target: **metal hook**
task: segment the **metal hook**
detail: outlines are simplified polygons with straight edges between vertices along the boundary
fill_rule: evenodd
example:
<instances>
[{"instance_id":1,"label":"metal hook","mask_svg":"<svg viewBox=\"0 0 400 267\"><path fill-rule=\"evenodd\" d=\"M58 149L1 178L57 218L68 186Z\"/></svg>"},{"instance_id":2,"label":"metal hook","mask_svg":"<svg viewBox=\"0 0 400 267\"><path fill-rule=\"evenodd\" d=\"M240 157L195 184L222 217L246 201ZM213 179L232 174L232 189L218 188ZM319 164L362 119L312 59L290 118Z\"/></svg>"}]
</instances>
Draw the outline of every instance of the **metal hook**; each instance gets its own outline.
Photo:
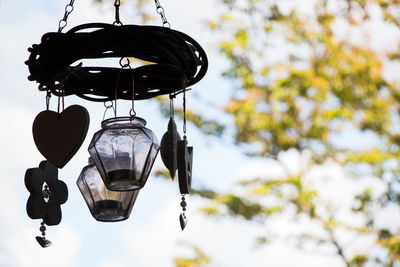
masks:
<instances>
[{"instance_id":1,"label":"metal hook","mask_svg":"<svg viewBox=\"0 0 400 267\"><path fill-rule=\"evenodd\" d=\"M107 105L105 101L103 104L105 108L105 110L103 116L103 122L105 119L106 114L108 110L108 109L113 108L114 110L114 106L112 101L111 100L109 105Z\"/></svg>"}]
</instances>

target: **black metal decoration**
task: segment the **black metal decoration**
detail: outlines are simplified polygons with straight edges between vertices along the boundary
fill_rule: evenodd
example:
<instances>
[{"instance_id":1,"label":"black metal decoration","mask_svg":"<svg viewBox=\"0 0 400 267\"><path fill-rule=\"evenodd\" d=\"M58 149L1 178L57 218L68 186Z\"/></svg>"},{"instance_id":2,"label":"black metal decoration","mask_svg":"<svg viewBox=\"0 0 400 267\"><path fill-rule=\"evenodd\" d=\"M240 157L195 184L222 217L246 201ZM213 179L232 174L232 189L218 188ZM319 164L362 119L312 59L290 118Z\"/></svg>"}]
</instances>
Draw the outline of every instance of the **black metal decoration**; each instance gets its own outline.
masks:
<instances>
[{"instance_id":1,"label":"black metal decoration","mask_svg":"<svg viewBox=\"0 0 400 267\"><path fill-rule=\"evenodd\" d=\"M160 154L161 154L162 161L169 171L171 178L174 179L175 177L176 172L178 163L177 162L177 145L181 138L178 133L176 125L173 117L170 117L170 119L168 125L168 130L163 136L161 142Z\"/></svg>"},{"instance_id":2,"label":"black metal decoration","mask_svg":"<svg viewBox=\"0 0 400 267\"><path fill-rule=\"evenodd\" d=\"M193 146L188 148L186 134L186 88L196 83L204 77L208 67L208 61L205 51L194 39L184 33L171 29L159 0L155 0L156 10L161 16L164 27L152 26L123 25L119 18L120 0L115 0L115 20L113 24L91 23L77 26L62 34L68 18L73 9L74 0L69 0L64 16L59 23L58 32L50 32L43 35L39 44L34 44L28 50L30 54L27 62L30 74L28 79L39 83L39 90L46 92L46 110L38 114L33 124L32 130L35 143L39 151L47 160L40 163L39 168L27 169L25 176L25 184L30 193L27 205L28 216L33 219L43 219L40 228L42 235L35 238L42 247L49 247L52 243L45 238L46 225L56 225L60 223L62 215L60 205L66 202L69 193L64 182L58 180L58 168L62 168L71 160L82 144L88 131L89 121L89 113L84 107L73 105L64 110L64 96L75 95L89 101L102 102L111 101L112 105L105 105L106 109L114 108L114 118L104 120L103 116L102 129L95 133L88 148L92 161L82 171L76 182L94 218L99 221L114 222L124 220L129 217L140 190L146 182L160 147L156 137L151 130L145 127L146 121L136 116L134 101L146 99L165 94L170 94L171 110L168 131L164 134L161 144L161 156L173 180L178 169L182 212L179 219L182 231L187 224L185 195L190 193L192 174ZM173 98L183 92L184 138L180 138L174 119ZM121 68L90 66L85 65L87 59L103 59L106 58L118 58ZM132 100L132 107L127 117L117 117L117 99ZM58 112L49 111L50 95L58 96ZM134 68L129 64L132 60L142 64ZM60 113L60 102L62 98L62 110ZM127 63L123 64L125 58Z\"/></svg>"},{"instance_id":3,"label":"black metal decoration","mask_svg":"<svg viewBox=\"0 0 400 267\"><path fill-rule=\"evenodd\" d=\"M60 223L62 215L60 205L65 203L68 197L68 189L64 182L58 180L58 172L57 168L47 161L42 161L39 166L39 168L31 168L26 171L25 176L25 185L30 193L26 207L28 216L32 219L43 219L43 228L40 229L43 235L45 229L44 224L50 225L57 225ZM42 240L44 244L48 244Z\"/></svg>"},{"instance_id":4,"label":"black metal decoration","mask_svg":"<svg viewBox=\"0 0 400 267\"><path fill-rule=\"evenodd\" d=\"M184 211L180 214L179 218L182 232L185 228L187 224L188 220ZM185 207L184 210L186 210Z\"/></svg>"},{"instance_id":5,"label":"black metal decoration","mask_svg":"<svg viewBox=\"0 0 400 267\"><path fill-rule=\"evenodd\" d=\"M77 105L72 105L60 113L48 110L43 111L37 115L34 121L32 130L35 143L38 149L45 158L55 166L59 168L63 168L75 154L79 149L85 138L88 130L89 122L89 113L84 107Z\"/></svg>"},{"instance_id":6,"label":"black metal decoration","mask_svg":"<svg viewBox=\"0 0 400 267\"><path fill-rule=\"evenodd\" d=\"M182 195L181 202L180 204L182 208L182 212L180 215L180 223L182 231L183 231L186 225L188 220L185 213L187 204L185 198L185 194L189 194L191 189L192 171L193 147L188 147L186 137L185 135L183 140L178 142L177 147L178 152L177 155L178 164L178 168L179 188Z\"/></svg>"},{"instance_id":7,"label":"black metal decoration","mask_svg":"<svg viewBox=\"0 0 400 267\"><path fill-rule=\"evenodd\" d=\"M182 232L183 231L187 224L188 220L185 213L186 211L186 207L187 205L185 197L185 194L182 194L181 202L180 205L182 208L182 212L179 217L179 219Z\"/></svg>"},{"instance_id":8,"label":"black metal decoration","mask_svg":"<svg viewBox=\"0 0 400 267\"><path fill-rule=\"evenodd\" d=\"M180 225L183 232L188 220L185 213L187 204L185 197L186 194L190 194L192 178L192 171L193 151L193 147L187 147L188 144L186 134L186 88L183 91L183 131L184 135L183 140L177 141L177 163L180 193L182 194L181 202L182 212L179 217Z\"/></svg>"},{"instance_id":9,"label":"black metal decoration","mask_svg":"<svg viewBox=\"0 0 400 267\"><path fill-rule=\"evenodd\" d=\"M178 142L177 146L178 152L177 154L178 158L178 171L179 183L179 187L181 194L189 194L191 189L192 173L193 150L193 147L187 147L188 143L185 135L183 140Z\"/></svg>"},{"instance_id":10,"label":"black metal decoration","mask_svg":"<svg viewBox=\"0 0 400 267\"><path fill-rule=\"evenodd\" d=\"M115 99L114 85L116 76L121 69L104 67L83 67L78 64L72 65L82 59L131 57L150 63L133 69L135 80L135 100L147 99L164 94L169 94L180 91L184 82L189 86L196 83L205 75L208 65L206 54L200 45L186 34L166 27L127 25L118 26L101 23L91 23L77 26L66 33L46 33L42 38L42 42L38 45L34 45L28 50L31 54L26 63L31 74L28 79L39 83L39 91L49 91L58 96L61 92L59 84L63 84L63 89L65 96L73 94L88 100L104 102ZM128 100L132 100L131 81L131 70L123 70L120 77L120 85L115 98Z\"/></svg>"},{"instance_id":11,"label":"black metal decoration","mask_svg":"<svg viewBox=\"0 0 400 267\"><path fill-rule=\"evenodd\" d=\"M43 248L51 246L51 241L45 238L45 233L46 229L44 221L42 221L41 226L40 228L39 228L42 234L42 236L36 236L36 239L37 241Z\"/></svg>"}]
</instances>

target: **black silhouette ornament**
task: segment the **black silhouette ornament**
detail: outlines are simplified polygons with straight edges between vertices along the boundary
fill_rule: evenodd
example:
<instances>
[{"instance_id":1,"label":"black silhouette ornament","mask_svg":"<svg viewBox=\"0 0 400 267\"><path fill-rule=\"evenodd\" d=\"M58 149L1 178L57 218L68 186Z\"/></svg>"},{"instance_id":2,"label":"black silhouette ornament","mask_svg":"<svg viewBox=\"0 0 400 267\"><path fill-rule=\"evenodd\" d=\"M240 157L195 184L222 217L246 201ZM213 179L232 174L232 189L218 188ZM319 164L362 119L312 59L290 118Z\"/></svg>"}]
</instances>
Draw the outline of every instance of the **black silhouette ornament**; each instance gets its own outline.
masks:
<instances>
[{"instance_id":1,"label":"black silhouette ornament","mask_svg":"<svg viewBox=\"0 0 400 267\"><path fill-rule=\"evenodd\" d=\"M182 208L182 212L179 217L180 224L182 231L183 231L187 224L188 220L185 213L187 204L185 198L185 194L189 194L191 189L192 173L193 148L187 146L187 140L185 135L183 140L178 142L177 147L178 172L180 194L182 194L181 202L180 204Z\"/></svg>"},{"instance_id":2,"label":"black silhouette ornament","mask_svg":"<svg viewBox=\"0 0 400 267\"><path fill-rule=\"evenodd\" d=\"M49 162L47 161L42 161L39 166L39 168L31 168L26 171L25 178L25 183L26 187L30 193L27 204L27 214L32 219L43 219L43 222L48 225L57 225L60 223L62 215L60 205L65 203L68 197L68 190L66 184L58 179L58 169Z\"/></svg>"},{"instance_id":3,"label":"black silhouette ornament","mask_svg":"<svg viewBox=\"0 0 400 267\"><path fill-rule=\"evenodd\" d=\"M50 240L49 240L44 237L36 236L36 239L39 244L44 248L51 246L51 244L52 244Z\"/></svg>"},{"instance_id":4,"label":"black silhouette ornament","mask_svg":"<svg viewBox=\"0 0 400 267\"><path fill-rule=\"evenodd\" d=\"M173 118L171 117L169 121L168 127L168 131L163 135L161 142L160 154L161 154L162 161L169 171L171 178L174 179L175 177L176 172L178 163L177 162L177 144L181 139L177 130L177 127Z\"/></svg>"},{"instance_id":5,"label":"black silhouette ornament","mask_svg":"<svg viewBox=\"0 0 400 267\"><path fill-rule=\"evenodd\" d=\"M131 70L121 70L117 68L90 66L75 64L83 59L131 57L152 63L132 69L135 79L135 85L134 100L140 100L177 92L182 90L182 80L186 80L186 86L193 85L202 79L206 73L208 66L208 60L204 50L193 38L181 32L165 27L152 26L122 25L118 26L104 23L91 23L76 26L66 33L56 32L47 33L42 36L40 44L34 45L28 49L30 53L29 59L25 62L29 67L30 75L28 79L39 83L39 91L50 91L57 96L58 85L63 84L63 95L68 96L74 94L87 100L101 102L117 99L132 100L132 91L126 89L131 87ZM119 87L115 94L115 77L121 72Z\"/></svg>"},{"instance_id":6,"label":"black silhouette ornament","mask_svg":"<svg viewBox=\"0 0 400 267\"><path fill-rule=\"evenodd\" d=\"M39 244L44 248L51 246L52 242L45 237L46 233L45 234L46 229L44 221L42 221L41 225L40 230L42 234L42 236L36 236L36 239Z\"/></svg>"},{"instance_id":7,"label":"black silhouette ornament","mask_svg":"<svg viewBox=\"0 0 400 267\"><path fill-rule=\"evenodd\" d=\"M187 145L188 143L185 135L183 140L178 142L177 147L178 172L180 193L183 194L189 194L191 189L192 173L193 150L193 147L188 147Z\"/></svg>"},{"instance_id":8,"label":"black silhouette ornament","mask_svg":"<svg viewBox=\"0 0 400 267\"><path fill-rule=\"evenodd\" d=\"M63 168L75 154L79 149L85 138L88 130L89 122L89 116L88 112L84 107L77 105L72 105L60 113L48 110L40 112L35 119L33 125L33 135L36 146L42 155L55 166L59 168Z\"/></svg>"},{"instance_id":9,"label":"black silhouette ornament","mask_svg":"<svg viewBox=\"0 0 400 267\"><path fill-rule=\"evenodd\" d=\"M183 231L185 228L187 224L188 220L184 212L182 213L181 213L179 217L181 229Z\"/></svg>"}]
</instances>

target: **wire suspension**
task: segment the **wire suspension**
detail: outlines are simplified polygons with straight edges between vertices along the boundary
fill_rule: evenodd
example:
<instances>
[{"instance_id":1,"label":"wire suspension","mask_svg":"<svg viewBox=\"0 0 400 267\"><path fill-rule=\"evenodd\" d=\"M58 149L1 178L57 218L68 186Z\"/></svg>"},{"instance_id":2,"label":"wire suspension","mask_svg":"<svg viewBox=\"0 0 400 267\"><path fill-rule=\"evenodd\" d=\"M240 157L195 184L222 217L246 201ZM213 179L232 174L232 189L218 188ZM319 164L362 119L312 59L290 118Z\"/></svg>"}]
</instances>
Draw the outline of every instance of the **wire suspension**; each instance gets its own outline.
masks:
<instances>
[{"instance_id":1,"label":"wire suspension","mask_svg":"<svg viewBox=\"0 0 400 267\"><path fill-rule=\"evenodd\" d=\"M65 10L64 16L59 22L59 26L58 31L60 34L65 27L66 27L67 23L68 17L72 12L74 9L74 1L76 0L71 0L69 4L66 5Z\"/></svg>"},{"instance_id":2,"label":"wire suspension","mask_svg":"<svg viewBox=\"0 0 400 267\"><path fill-rule=\"evenodd\" d=\"M114 4L115 10L115 20L113 24L114 25L121 26L123 25L121 21L120 20L120 13L119 15L120 8L120 4L121 6L120 0L115 0Z\"/></svg>"},{"instance_id":3,"label":"wire suspension","mask_svg":"<svg viewBox=\"0 0 400 267\"><path fill-rule=\"evenodd\" d=\"M172 28L171 27L171 26L166 17L164 8L161 5L159 1L160 0L155 0L156 10L157 12L161 17L162 22L164 27Z\"/></svg>"}]
</instances>

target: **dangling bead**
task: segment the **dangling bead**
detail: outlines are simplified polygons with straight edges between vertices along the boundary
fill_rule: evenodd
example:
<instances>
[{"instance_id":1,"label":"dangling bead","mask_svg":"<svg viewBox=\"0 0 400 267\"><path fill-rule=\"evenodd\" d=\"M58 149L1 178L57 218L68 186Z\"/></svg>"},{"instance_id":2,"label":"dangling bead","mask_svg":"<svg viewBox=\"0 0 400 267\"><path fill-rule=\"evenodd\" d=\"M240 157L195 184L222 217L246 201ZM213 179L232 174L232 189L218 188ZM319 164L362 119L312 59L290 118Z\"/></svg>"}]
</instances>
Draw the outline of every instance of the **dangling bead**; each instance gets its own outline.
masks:
<instances>
[{"instance_id":1,"label":"dangling bead","mask_svg":"<svg viewBox=\"0 0 400 267\"><path fill-rule=\"evenodd\" d=\"M43 238L45 235L46 227L44 226L44 222L42 222L42 226L38 229L41 231Z\"/></svg>"},{"instance_id":2,"label":"dangling bead","mask_svg":"<svg viewBox=\"0 0 400 267\"><path fill-rule=\"evenodd\" d=\"M39 229L41 232L42 236L36 236L36 239L37 241L43 248L51 246L51 241L46 239L45 237L46 233L45 234L46 228L44 221L42 221Z\"/></svg>"}]
</instances>

